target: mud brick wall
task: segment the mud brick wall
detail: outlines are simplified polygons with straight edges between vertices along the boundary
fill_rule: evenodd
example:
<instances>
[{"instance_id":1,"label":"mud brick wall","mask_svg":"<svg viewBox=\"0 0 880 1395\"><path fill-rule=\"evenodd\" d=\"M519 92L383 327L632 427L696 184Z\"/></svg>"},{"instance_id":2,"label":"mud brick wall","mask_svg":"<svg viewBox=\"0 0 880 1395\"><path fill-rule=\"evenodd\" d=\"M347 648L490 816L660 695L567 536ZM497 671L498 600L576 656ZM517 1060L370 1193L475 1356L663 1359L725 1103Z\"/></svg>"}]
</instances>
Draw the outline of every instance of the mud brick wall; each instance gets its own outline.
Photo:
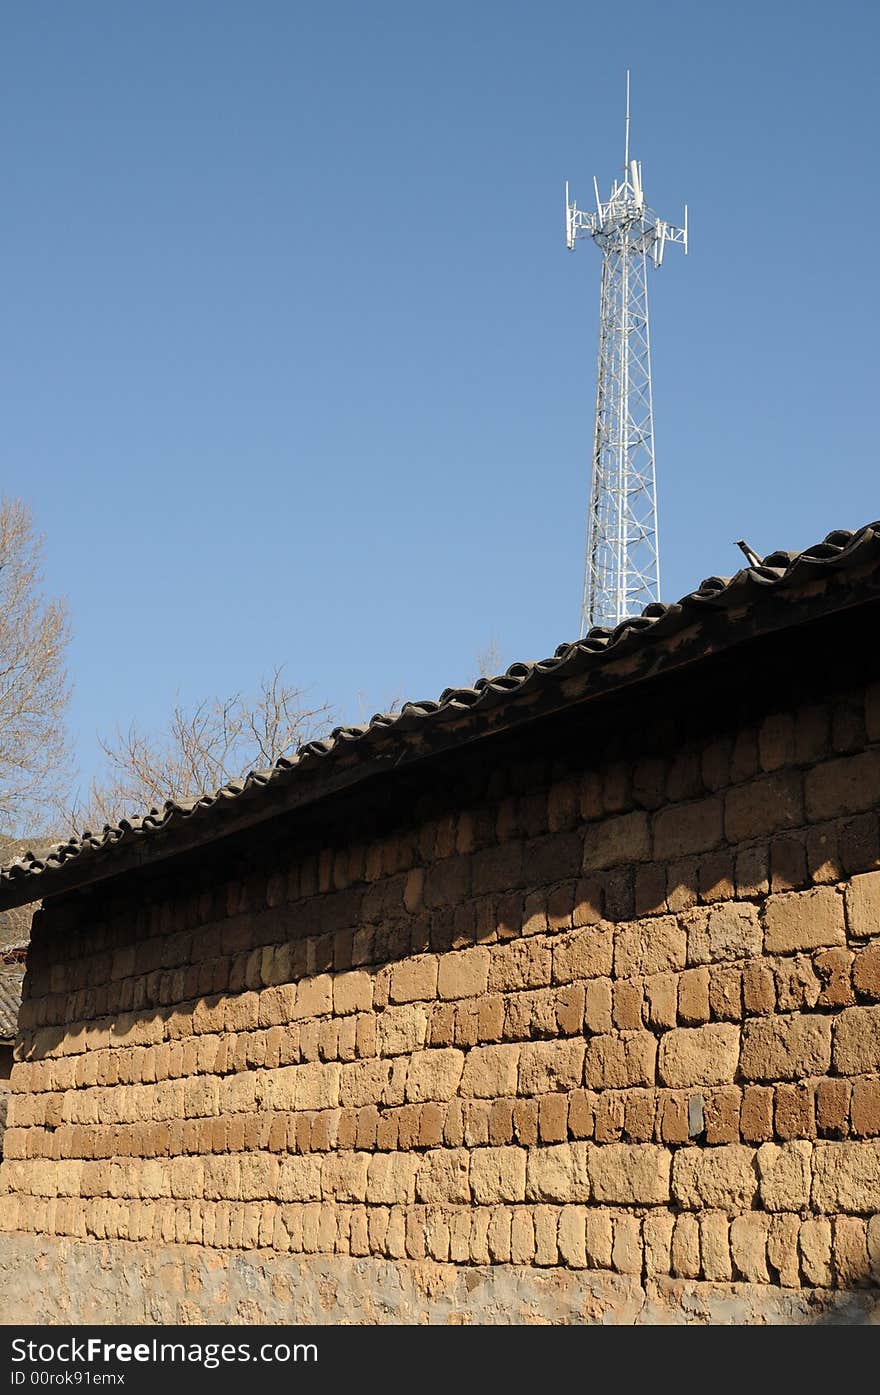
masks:
<instances>
[{"instance_id":1,"label":"mud brick wall","mask_svg":"<svg viewBox=\"0 0 880 1395\"><path fill-rule=\"evenodd\" d=\"M614 1271L645 1284L670 1276L707 1282L844 1290L880 1283L880 686L871 647L811 678L777 646L750 666L718 666L701 682L586 708L457 756L161 868L46 904L35 922L0 1183L0 1226L9 1231L135 1243L150 1250L170 1244L410 1262Z\"/></svg>"}]
</instances>

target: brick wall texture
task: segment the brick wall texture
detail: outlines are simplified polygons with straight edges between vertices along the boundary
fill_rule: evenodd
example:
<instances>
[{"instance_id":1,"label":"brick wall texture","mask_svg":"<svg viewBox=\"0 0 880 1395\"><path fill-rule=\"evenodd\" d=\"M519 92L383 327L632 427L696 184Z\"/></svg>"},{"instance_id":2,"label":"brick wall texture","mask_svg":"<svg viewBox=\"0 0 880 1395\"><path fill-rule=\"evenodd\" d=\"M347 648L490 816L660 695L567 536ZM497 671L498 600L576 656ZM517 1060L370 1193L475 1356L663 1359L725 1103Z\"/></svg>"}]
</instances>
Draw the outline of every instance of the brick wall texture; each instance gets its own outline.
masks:
<instances>
[{"instance_id":1,"label":"brick wall texture","mask_svg":"<svg viewBox=\"0 0 880 1395\"><path fill-rule=\"evenodd\" d=\"M629 1276L846 1290L880 1282L880 682L819 677L809 693L778 680L768 701L754 673L725 704L678 698L634 724L623 708L572 718L493 754L488 747L383 796L289 828L282 825L159 872L45 904L35 923L0 1182L0 1228L45 1236L445 1263L603 1270Z\"/></svg>"}]
</instances>

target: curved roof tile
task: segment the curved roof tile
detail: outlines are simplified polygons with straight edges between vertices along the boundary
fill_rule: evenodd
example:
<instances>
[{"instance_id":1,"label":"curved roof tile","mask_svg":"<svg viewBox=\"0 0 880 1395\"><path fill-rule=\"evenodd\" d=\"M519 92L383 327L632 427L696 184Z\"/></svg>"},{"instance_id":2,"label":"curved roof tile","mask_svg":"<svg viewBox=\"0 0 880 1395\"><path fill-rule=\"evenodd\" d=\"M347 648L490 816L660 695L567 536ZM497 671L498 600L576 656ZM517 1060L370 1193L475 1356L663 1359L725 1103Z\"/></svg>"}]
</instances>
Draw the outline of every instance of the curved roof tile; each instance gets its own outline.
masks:
<instances>
[{"instance_id":1,"label":"curved roof tile","mask_svg":"<svg viewBox=\"0 0 880 1395\"><path fill-rule=\"evenodd\" d=\"M805 583L833 569L859 565L862 560L880 557L880 520L855 531L835 530L814 546L800 552L773 551L757 566L746 566L731 577L711 576L674 604L653 603L613 628L594 627L582 639L560 645L551 657L535 662L515 662L501 675L479 678L472 687L446 688L436 700L406 701L398 713L378 713L367 724L338 726L325 738L304 743L291 757L283 757L271 768L254 771L212 793L184 801L171 800L139 817L125 818L96 832L88 831L39 854L28 852L0 869L0 900L4 886L32 878L34 899L51 891L52 875L74 859L89 857L130 839L145 838L177 821L209 818L217 806L296 776L297 772L344 753L357 758L366 747L383 738L405 740L407 735L479 709L489 709L542 685L549 678L584 672L637 647L661 643L707 612L737 607L769 591Z\"/></svg>"}]
</instances>

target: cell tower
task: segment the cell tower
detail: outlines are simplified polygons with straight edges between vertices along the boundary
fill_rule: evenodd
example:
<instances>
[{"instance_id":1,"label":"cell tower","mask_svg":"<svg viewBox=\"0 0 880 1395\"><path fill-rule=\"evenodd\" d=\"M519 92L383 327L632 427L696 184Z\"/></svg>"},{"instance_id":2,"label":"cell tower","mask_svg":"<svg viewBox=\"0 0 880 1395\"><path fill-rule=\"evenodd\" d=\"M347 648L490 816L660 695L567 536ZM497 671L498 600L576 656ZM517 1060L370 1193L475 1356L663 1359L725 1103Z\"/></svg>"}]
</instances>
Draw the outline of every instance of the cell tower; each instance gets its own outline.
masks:
<instances>
[{"instance_id":1,"label":"cell tower","mask_svg":"<svg viewBox=\"0 0 880 1395\"><path fill-rule=\"evenodd\" d=\"M659 566L647 277L648 257L659 268L667 243L681 243L687 253L687 205L682 229L662 221L645 203L640 162L629 159L630 77L627 70L624 178L615 180L608 200L603 202L594 176L596 211L584 212L571 200L565 183L566 246L573 251L578 238L590 236L602 253L597 396L581 616L581 636L592 626L612 627L659 597Z\"/></svg>"}]
</instances>

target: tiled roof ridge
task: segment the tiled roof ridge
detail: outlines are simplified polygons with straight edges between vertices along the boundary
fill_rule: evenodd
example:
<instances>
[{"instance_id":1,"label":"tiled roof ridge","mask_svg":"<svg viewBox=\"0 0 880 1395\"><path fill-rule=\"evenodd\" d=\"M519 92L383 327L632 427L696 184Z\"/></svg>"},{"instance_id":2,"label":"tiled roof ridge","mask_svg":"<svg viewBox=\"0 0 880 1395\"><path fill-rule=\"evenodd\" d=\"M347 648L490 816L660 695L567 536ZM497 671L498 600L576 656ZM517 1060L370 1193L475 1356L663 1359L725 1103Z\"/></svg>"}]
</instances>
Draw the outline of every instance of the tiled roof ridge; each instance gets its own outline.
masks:
<instances>
[{"instance_id":1,"label":"tiled roof ridge","mask_svg":"<svg viewBox=\"0 0 880 1395\"><path fill-rule=\"evenodd\" d=\"M553 655L537 662L515 662L502 675L478 678L472 687L446 688L437 699L404 703L398 713L378 713L365 725L335 727L325 738L304 743L292 756L279 759L273 767L256 771L192 800L170 800L140 816L105 825L100 833L86 831L54 846L40 856L28 851L0 869L0 893L5 884L54 872L75 858L109 848L120 841L148 836L174 821L200 815L255 788L265 787L298 769L378 733L406 734L422 724L492 704L522 689L531 680L553 675L562 676L578 661L593 657L598 662L627 648L662 638L681 627L681 614L718 609L754 596L754 589L774 589L812 578L829 567L840 567L880 541L880 519L857 530L833 530L820 542L800 552L775 551L765 556L759 566L746 566L731 577L711 576L674 604L651 603L637 616L628 618L612 629L594 627L581 639L558 646Z\"/></svg>"}]
</instances>

